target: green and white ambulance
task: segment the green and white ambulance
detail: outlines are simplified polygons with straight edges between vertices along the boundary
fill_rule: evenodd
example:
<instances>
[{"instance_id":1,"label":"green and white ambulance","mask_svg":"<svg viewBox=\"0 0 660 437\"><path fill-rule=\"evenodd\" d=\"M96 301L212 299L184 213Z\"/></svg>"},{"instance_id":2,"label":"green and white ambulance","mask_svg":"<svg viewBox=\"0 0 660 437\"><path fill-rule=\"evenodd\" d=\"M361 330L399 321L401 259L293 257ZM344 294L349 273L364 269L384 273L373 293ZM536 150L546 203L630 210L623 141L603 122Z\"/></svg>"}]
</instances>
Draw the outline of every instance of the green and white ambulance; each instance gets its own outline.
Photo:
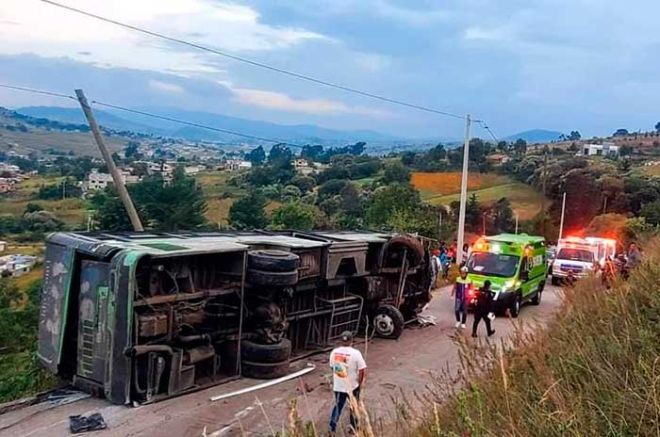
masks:
<instances>
[{"instance_id":1,"label":"green and white ambulance","mask_svg":"<svg viewBox=\"0 0 660 437\"><path fill-rule=\"evenodd\" d=\"M496 293L494 303L496 312L502 312L508 308L512 317L517 317L523 304L528 301L535 305L540 304L543 291L547 279L546 256L546 245L543 237L531 236L524 234L502 234L494 236L483 237L475 243L467 262L468 272L468 279L472 285L472 289L480 288L487 279L491 282L491 290ZM470 304L475 299L470 296Z\"/></svg>"}]
</instances>

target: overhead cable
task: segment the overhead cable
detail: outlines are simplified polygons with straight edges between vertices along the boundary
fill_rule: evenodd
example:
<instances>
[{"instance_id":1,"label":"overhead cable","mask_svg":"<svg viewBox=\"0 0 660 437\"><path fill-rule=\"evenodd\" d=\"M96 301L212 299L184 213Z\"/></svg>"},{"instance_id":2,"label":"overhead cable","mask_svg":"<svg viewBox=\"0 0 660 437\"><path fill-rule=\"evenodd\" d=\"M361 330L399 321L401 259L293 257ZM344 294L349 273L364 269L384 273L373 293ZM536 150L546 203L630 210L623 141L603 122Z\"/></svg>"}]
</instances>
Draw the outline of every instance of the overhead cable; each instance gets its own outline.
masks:
<instances>
[{"instance_id":1,"label":"overhead cable","mask_svg":"<svg viewBox=\"0 0 660 437\"><path fill-rule=\"evenodd\" d=\"M190 47L254 66L313 83L393 104L458 119L465 119L465 116L412 103L361 90L351 87L316 78L308 75L277 67L268 64L232 54L224 51L147 29L109 18L51 0L38 0L44 3L92 18L137 32L161 39Z\"/></svg>"}]
</instances>

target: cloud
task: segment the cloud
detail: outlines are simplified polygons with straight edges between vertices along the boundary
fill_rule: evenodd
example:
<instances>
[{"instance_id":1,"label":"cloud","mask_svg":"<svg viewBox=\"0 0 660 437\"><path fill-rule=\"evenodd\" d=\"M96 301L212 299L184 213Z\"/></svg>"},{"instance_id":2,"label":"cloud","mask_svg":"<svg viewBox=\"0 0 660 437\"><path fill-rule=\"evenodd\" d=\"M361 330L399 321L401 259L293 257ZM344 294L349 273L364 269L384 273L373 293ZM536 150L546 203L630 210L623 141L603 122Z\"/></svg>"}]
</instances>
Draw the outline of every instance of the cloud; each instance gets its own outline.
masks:
<instances>
[{"instance_id":1,"label":"cloud","mask_svg":"<svg viewBox=\"0 0 660 437\"><path fill-rule=\"evenodd\" d=\"M233 94L233 100L244 105L253 106L280 111L292 112L317 115L350 114L356 114L380 118L392 116L386 111L360 106L349 106L341 102L327 99L308 99L296 98L284 93L257 89L235 87L225 81L220 84L224 86Z\"/></svg>"},{"instance_id":2,"label":"cloud","mask_svg":"<svg viewBox=\"0 0 660 437\"><path fill-rule=\"evenodd\" d=\"M153 80L149 80L148 85L151 89L161 92L170 93L181 94L185 92L185 90L182 86L175 84L167 82L151 79Z\"/></svg>"},{"instance_id":3,"label":"cloud","mask_svg":"<svg viewBox=\"0 0 660 437\"><path fill-rule=\"evenodd\" d=\"M0 54L15 55L29 52L46 57L69 57L75 60L91 61L83 53L93 49L95 65L110 67L133 68L156 71L175 71L185 64L185 70L199 70L200 74L208 74L210 60L215 63L225 62L216 56L183 46L165 42L36 1L14 0L2 0L0 7L0 22L18 23L11 26L0 26ZM195 35L194 42L230 52L271 51L282 50L311 41L332 41L328 37L302 28L287 26L274 26L263 23L258 12L249 6L214 0L119 0L107 1L67 0L64 4L158 32L190 38Z\"/></svg>"}]
</instances>

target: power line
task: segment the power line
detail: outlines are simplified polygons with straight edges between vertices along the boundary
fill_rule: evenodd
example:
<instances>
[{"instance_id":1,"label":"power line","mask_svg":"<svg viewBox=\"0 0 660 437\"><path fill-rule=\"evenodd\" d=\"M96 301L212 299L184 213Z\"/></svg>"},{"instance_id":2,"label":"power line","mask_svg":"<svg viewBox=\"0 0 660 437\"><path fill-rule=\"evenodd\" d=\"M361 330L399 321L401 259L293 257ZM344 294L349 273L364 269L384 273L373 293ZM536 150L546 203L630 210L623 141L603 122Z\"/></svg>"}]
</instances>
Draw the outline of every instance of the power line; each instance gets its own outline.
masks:
<instances>
[{"instance_id":1,"label":"power line","mask_svg":"<svg viewBox=\"0 0 660 437\"><path fill-rule=\"evenodd\" d=\"M224 129L163 115L151 113L97 100L91 100L92 104L130 113L136 114L148 117L199 128L244 138L277 144L285 145L290 147L302 149L304 146L277 139L248 134L227 129ZM69 99L77 101L76 97L60 93L50 91L12 85L6 84L0 84L0 88L12 89L18 91ZM491 136L496 142L499 141L493 132L486 124L483 120L473 120L480 124Z\"/></svg>"},{"instance_id":2,"label":"power line","mask_svg":"<svg viewBox=\"0 0 660 437\"><path fill-rule=\"evenodd\" d=\"M172 117L146 112L104 102L92 100L91 103L101 106L163 120L213 131L233 135L240 137L272 143L285 145L290 147L299 148L303 148L303 146L276 139L247 134L226 129L218 128L202 124L179 119ZM5 84L0 84L0 88L10 89L24 92L70 99L77 101L75 97L69 95L31 88L16 86Z\"/></svg>"},{"instance_id":3,"label":"power line","mask_svg":"<svg viewBox=\"0 0 660 437\"><path fill-rule=\"evenodd\" d=\"M90 101L93 104L140 115L181 124L200 128L223 133L229 134L245 138L285 145L297 148L302 148L303 146L276 139L269 138L246 134L234 131L210 126L198 123L183 120L172 117L160 115L133 109L120 106L95 100Z\"/></svg>"},{"instance_id":4,"label":"power line","mask_svg":"<svg viewBox=\"0 0 660 437\"><path fill-rule=\"evenodd\" d=\"M478 122L491 136L495 142L499 142L499 140L493 132L485 122L481 120L478 121Z\"/></svg>"},{"instance_id":5,"label":"power line","mask_svg":"<svg viewBox=\"0 0 660 437\"><path fill-rule=\"evenodd\" d=\"M465 120L465 116L411 103L396 99L364 91L347 86L330 82L300 73L284 69L250 59L238 56L216 49L139 27L105 17L80 9L50 0L38 0L44 3L54 6L127 29L161 39L172 42L184 45L257 67L299 79L336 89L393 104L445 116Z\"/></svg>"},{"instance_id":6,"label":"power line","mask_svg":"<svg viewBox=\"0 0 660 437\"><path fill-rule=\"evenodd\" d=\"M27 92L44 95L77 100L74 96L57 93L48 91L35 89L31 88L16 86L5 84L0 84L0 87L3 88Z\"/></svg>"}]
</instances>

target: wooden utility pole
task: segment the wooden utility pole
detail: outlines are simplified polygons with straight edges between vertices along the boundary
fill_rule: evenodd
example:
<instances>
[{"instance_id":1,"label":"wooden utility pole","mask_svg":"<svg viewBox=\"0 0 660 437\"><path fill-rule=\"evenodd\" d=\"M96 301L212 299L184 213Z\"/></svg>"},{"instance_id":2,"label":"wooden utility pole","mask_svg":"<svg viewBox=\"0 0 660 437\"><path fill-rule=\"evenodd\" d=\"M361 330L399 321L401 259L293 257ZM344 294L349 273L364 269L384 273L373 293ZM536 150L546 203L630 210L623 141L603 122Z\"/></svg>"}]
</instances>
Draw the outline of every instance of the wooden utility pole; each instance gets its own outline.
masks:
<instances>
[{"instance_id":1,"label":"wooden utility pole","mask_svg":"<svg viewBox=\"0 0 660 437\"><path fill-rule=\"evenodd\" d=\"M91 108L82 90L78 88L75 92L82 109L87 120L95 140L105 161L121 200L128 214L133 227L135 231L140 232L145 231L133 203L116 166L105 144L98 125L95 119Z\"/></svg>"}]
</instances>

